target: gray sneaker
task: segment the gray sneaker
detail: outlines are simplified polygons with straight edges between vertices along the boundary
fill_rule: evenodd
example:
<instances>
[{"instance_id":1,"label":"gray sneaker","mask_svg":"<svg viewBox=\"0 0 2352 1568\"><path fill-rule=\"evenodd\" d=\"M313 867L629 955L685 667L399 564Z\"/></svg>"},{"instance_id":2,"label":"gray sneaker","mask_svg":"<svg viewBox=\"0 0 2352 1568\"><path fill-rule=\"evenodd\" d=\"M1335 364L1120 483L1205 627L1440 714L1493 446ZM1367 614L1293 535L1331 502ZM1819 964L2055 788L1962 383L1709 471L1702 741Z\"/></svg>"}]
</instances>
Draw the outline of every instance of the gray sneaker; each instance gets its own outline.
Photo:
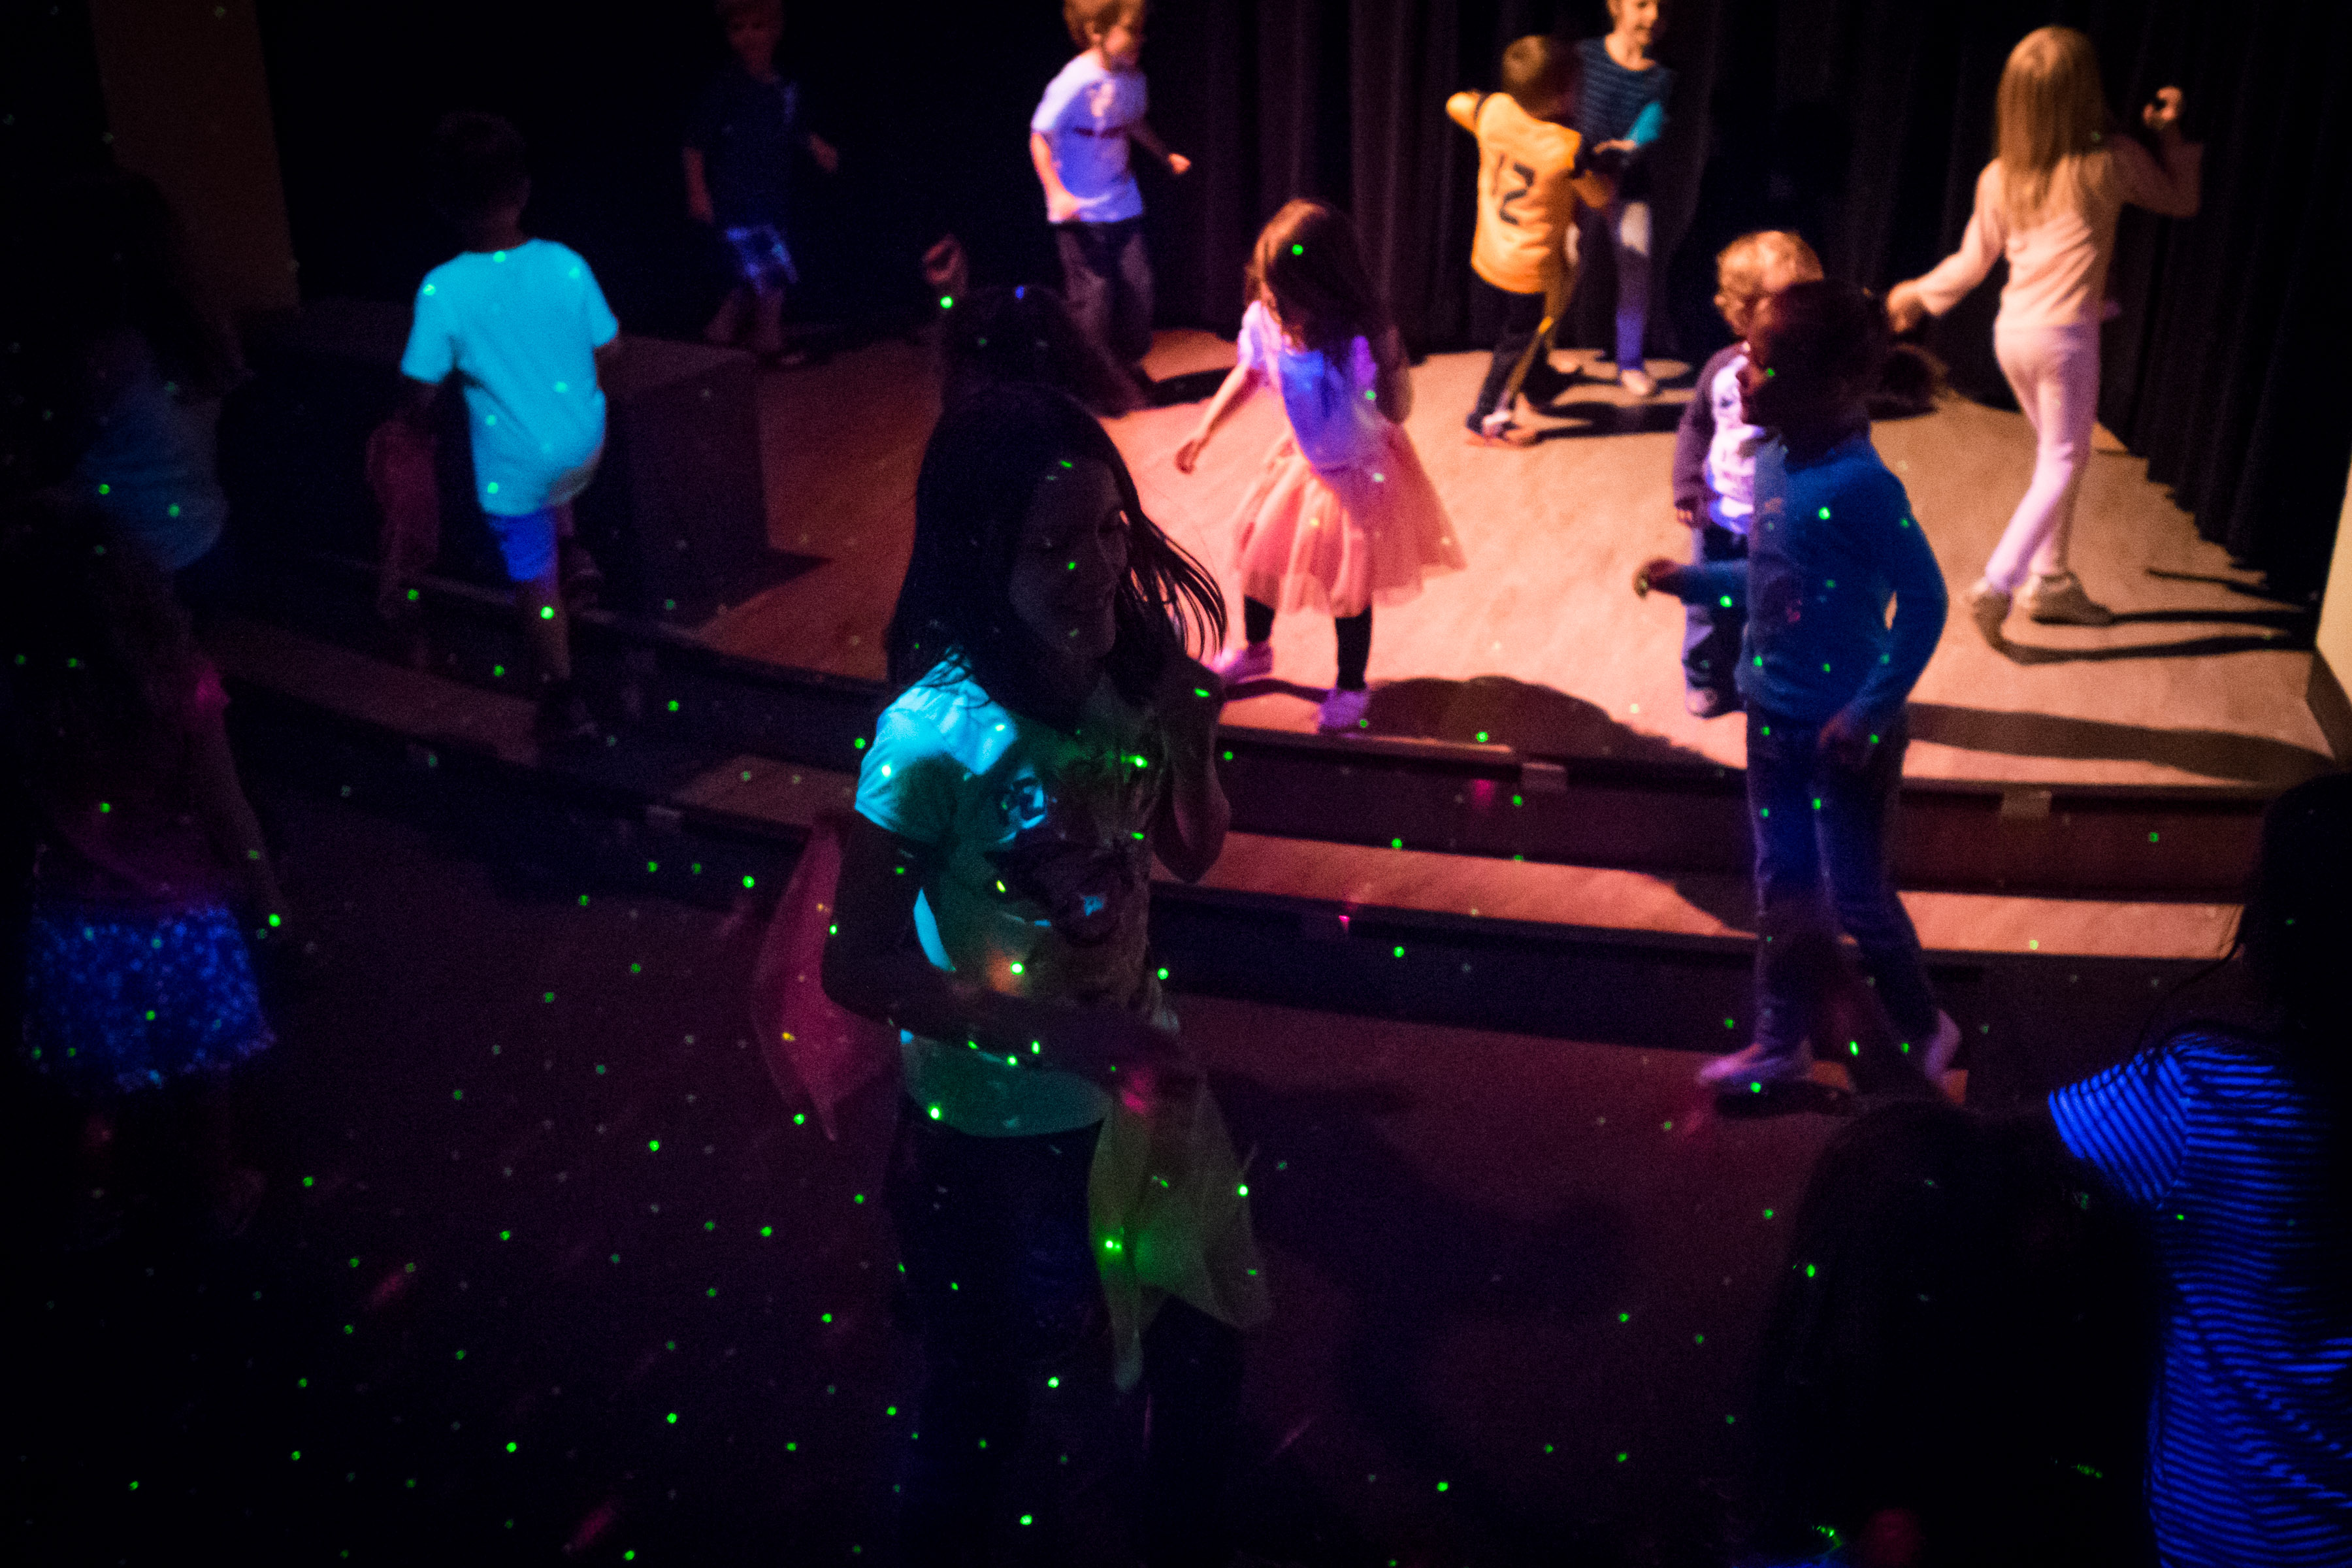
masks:
<instances>
[{"instance_id":1,"label":"gray sneaker","mask_svg":"<svg viewBox=\"0 0 2352 1568\"><path fill-rule=\"evenodd\" d=\"M1975 624L1988 645L1999 650L2006 645L2002 627L2011 605L2011 595L1980 579L1966 595L1967 603Z\"/></svg>"},{"instance_id":2,"label":"gray sneaker","mask_svg":"<svg viewBox=\"0 0 2352 1568\"><path fill-rule=\"evenodd\" d=\"M2037 623L2099 626L2113 624L2115 617L2112 611L2089 597L2074 574L2070 572L2052 576L2035 576L2025 590L2025 606L2031 618Z\"/></svg>"}]
</instances>

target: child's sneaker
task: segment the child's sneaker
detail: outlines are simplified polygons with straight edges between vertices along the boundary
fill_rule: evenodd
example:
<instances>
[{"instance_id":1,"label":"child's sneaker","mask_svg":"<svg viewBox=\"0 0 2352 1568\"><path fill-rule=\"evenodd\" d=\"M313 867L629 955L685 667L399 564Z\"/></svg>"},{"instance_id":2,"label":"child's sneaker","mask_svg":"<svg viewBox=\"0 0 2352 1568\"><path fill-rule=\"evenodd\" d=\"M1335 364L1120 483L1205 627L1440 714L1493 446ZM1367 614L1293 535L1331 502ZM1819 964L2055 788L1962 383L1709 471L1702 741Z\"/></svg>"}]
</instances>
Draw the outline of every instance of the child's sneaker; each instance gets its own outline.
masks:
<instances>
[{"instance_id":1,"label":"child's sneaker","mask_svg":"<svg viewBox=\"0 0 2352 1568\"><path fill-rule=\"evenodd\" d=\"M1368 727L1369 689L1344 689L1333 688L1318 706L1317 721L1317 731L1326 733L1353 732Z\"/></svg>"},{"instance_id":2,"label":"child's sneaker","mask_svg":"<svg viewBox=\"0 0 2352 1568\"><path fill-rule=\"evenodd\" d=\"M1726 1093L1758 1092L1778 1084L1808 1079L1811 1068L1801 1045L1797 1051L1770 1055L1761 1044L1752 1044L1739 1051L1716 1058L1698 1069L1696 1082Z\"/></svg>"},{"instance_id":3,"label":"child's sneaker","mask_svg":"<svg viewBox=\"0 0 2352 1568\"><path fill-rule=\"evenodd\" d=\"M1622 370L1619 376L1620 384L1638 397L1646 398L1653 396L1657 391L1657 383L1643 369L1636 367Z\"/></svg>"},{"instance_id":4,"label":"child's sneaker","mask_svg":"<svg viewBox=\"0 0 2352 1568\"><path fill-rule=\"evenodd\" d=\"M532 723L533 739L542 750L560 752L583 751L602 743L604 732L571 681L551 683L541 695Z\"/></svg>"},{"instance_id":5,"label":"child's sneaker","mask_svg":"<svg viewBox=\"0 0 2352 1568\"><path fill-rule=\"evenodd\" d=\"M1685 689L1685 710L1700 719L1710 719L1740 710L1742 704L1737 694L1708 688L1693 688Z\"/></svg>"},{"instance_id":6,"label":"child's sneaker","mask_svg":"<svg viewBox=\"0 0 2352 1568\"><path fill-rule=\"evenodd\" d=\"M2053 575L2034 577L2027 586L2023 599L2028 615L2036 623L2100 626L2111 625L2116 617L2111 610L2090 598L2074 574L2069 572Z\"/></svg>"},{"instance_id":7,"label":"child's sneaker","mask_svg":"<svg viewBox=\"0 0 2352 1568\"><path fill-rule=\"evenodd\" d=\"M1208 661L1210 668L1217 674L1228 687L1269 675L1274 668L1274 657L1270 643L1246 643L1240 647L1224 651Z\"/></svg>"},{"instance_id":8,"label":"child's sneaker","mask_svg":"<svg viewBox=\"0 0 2352 1568\"><path fill-rule=\"evenodd\" d=\"M1921 1059L1922 1069L1930 1081L1939 1084L1944 1074L1950 1069L1958 1051L1962 1038L1958 1025L1947 1012L1938 1011L1935 1034L1928 1043Z\"/></svg>"},{"instance_id":9,"label":"child's sneaker","mask_svg":"<svg viewBox=\"0 0 2352 1568\"><path fill-rule=\"evenodd\" d=\"M2002 628L2011 605L2012 595L1980 579L1967 594L1966 601L1974 623L1989 646L1998 650L2006 646Z\"/></svg>"}]
</instances>

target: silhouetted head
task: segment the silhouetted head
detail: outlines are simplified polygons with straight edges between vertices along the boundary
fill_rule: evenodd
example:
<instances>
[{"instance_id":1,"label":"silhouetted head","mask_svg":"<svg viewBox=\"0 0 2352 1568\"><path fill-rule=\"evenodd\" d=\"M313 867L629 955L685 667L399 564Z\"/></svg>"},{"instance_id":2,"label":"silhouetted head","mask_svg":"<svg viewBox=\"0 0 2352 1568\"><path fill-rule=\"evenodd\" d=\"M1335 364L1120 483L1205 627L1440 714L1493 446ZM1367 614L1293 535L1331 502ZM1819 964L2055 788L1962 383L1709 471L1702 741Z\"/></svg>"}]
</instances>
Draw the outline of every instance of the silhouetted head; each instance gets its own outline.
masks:
<instances>
[{"instance_id":1,"label":"silhouetted head","mask_svg":"<svg viewBox=\"0 0 2352 1568\"><path fill-rule=\"evenodd\" d=\"M444 117L435 131L430 157L430 195L436 211L463 232L518 219L530 195L526 145L516 127L499 116L478 111L457 111Z\"/></svg>"},{"instance_id":2,"label":"silhouetted head","mask_svg":"<svg viewBox=\"0 0 2352 1568\"><path fill-rule=\"evenodd\" d=\"M995 700L1032 718L1066 727L1074 721L1055 667L1066 662L1098 665L1131 703L1146 700L1166 658L1183 648L1213 648L1224 637L1224 608L1213 577L1149 520L1121 454L1097 421L1067 395L1043 386L1015 384L983 389L946 411L927 448L918 480L913 551L887 635L888 674L896 686L912 683L942 660L970 676Z\"/></svg>"}]
</instances>

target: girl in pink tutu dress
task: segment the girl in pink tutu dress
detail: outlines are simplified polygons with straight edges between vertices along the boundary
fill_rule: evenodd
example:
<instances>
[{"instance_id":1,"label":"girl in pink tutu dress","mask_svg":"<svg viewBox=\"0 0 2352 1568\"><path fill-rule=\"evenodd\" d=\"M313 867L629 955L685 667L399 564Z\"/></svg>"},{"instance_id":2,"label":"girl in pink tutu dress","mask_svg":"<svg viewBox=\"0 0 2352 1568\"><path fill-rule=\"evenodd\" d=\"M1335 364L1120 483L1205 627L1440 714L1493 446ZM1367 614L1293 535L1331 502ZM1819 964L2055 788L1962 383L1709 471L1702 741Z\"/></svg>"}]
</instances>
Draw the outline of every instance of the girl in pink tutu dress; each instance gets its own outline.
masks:
<instances>
[{"instance_id":1,"label":"girl in pink tutu dress","mask_svg":"<svg viewBox=\"0 0 2352 1568\"><path fill-rule=\"evenodd\" d=\"M1238 507L1238 552L1244 598L1245 645L1213 662L1229 684L1265 675L1274 668L1270 637L1277 609L1331 615L1338 640L1338 681L1318 708L1318 729L1330 733L1368 728L1366 679L1373 605L1402 603L1419 594L1424 575L1465 565L1452 524L1401 423L1410 410L1411 390L1402 342L1369 278L1355 227L1346 215L1321 202L1295 199L1277 213L1258 238L1248 273L1250 300L1240 333L1238 362L1204 412L1200 427L1176 454L1176 467L1187 474L1227 408L1264 380L1279 390L1288 426Z\"/></svg>"}]
</instances>

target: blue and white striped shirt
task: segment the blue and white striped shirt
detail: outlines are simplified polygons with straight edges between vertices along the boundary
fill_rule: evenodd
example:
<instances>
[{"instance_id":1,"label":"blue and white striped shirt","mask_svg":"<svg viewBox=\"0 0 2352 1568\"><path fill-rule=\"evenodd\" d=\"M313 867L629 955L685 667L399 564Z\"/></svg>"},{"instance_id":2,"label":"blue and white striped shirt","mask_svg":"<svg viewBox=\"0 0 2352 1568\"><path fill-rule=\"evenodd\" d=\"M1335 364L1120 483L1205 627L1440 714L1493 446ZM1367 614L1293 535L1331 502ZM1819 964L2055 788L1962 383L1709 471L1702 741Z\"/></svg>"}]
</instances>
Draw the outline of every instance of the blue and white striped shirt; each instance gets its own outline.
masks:
<instances>
[{"instance_id":1,"label":"blue and white striped shirt","mask_svg":"<svg viewBox=\"0 0 2352 1568\"><path fill-rule=\"evenodd\" d=\"M2050 1097L2061 1137L2121 1201L2150 1216L2169 1294L2149 1434L2148 1493L2159 1552L2168 1568L2340 1568L2352 1563L2352 1330L2333 1276L2349 1266L2347 1197L2323 1191L2324 1113L2303 1098L2282 1069L2240 1041L2192 1031Z\"/></svg>"}]
</instances>

